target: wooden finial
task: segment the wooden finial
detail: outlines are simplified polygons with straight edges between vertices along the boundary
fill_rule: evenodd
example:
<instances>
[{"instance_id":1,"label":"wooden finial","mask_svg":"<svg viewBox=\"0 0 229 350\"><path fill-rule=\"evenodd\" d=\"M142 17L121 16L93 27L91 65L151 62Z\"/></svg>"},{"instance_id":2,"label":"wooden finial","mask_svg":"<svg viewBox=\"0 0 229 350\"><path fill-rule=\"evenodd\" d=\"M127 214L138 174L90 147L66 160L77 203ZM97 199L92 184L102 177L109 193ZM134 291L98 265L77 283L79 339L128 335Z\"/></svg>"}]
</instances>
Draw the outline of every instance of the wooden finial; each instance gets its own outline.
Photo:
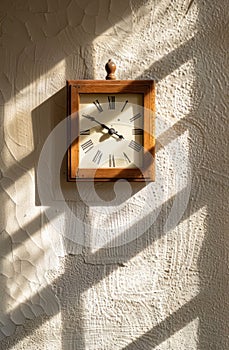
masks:
<instances>
[{"instance_id":1,"label":"wooden finial","mask_svg":"<svg viewBox=\"0 0 229 350\"><path fill-rule=\"evenodd\" d=\"M114 75L116 68L116 64L111 60L113 59L109 59L105 66L105 68L107 73L106 80L116 80L116 78L115 73Z\"/></svg>"}]
</instances>

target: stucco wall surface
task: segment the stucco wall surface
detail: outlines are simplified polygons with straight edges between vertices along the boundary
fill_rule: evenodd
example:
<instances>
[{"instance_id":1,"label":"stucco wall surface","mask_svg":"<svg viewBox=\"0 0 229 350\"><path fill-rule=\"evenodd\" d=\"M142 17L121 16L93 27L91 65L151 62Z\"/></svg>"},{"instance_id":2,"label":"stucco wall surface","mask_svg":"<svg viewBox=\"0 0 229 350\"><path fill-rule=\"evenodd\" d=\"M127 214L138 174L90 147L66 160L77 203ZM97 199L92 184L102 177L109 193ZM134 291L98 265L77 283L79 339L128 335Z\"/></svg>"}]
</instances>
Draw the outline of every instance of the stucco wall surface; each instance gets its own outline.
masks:
<instances>
[{"instance_id":1,"label":"stucco wall surface","mask_svg":"<svg viewBox=\"0 0 229 350\"><path fill-rule=\"evenodd\" d=\"M1 50L0 81L0 185L1 189L0 224L0 350L138 350L228 350L229 344L228 213L228 104L227 95L228 73L228 1L224 0L83 0L8 0L0 2L0 46ZM110 57L117 63L117 76L121 79L155 79L157 83L156 108L157 162L156 182L145 186L134 186L131 193L118 204L112 202L113 185L99 185L97 191L104 199L98 204L94 203L89 190L86 194L86 200L81 198L79 189L65 180L66 170L64 162L53 177L53 156L57 146L47 156L47 167L52 177L53 204L41 202L36 171L44 142L57 125L66 118L66 79L105 79L104 65ZM80 241L77 229L61 209L64 201L71 215L88 224L89 229ZM104 233L105 228L115 232L113 243ZM57 190L60 180L64 200Z\"/></svg>"}]
</instances>

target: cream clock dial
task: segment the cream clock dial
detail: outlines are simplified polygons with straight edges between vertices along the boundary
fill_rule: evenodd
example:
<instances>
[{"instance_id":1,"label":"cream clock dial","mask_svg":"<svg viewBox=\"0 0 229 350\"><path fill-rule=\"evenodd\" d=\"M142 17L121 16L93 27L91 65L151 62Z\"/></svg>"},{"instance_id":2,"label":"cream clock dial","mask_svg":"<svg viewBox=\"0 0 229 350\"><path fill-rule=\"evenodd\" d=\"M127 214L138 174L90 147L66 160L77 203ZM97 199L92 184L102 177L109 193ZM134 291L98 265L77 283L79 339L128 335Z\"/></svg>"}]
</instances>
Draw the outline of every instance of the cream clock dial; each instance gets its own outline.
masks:
<instances>
[{"instance_id":1,"label":"cream clock dial","mask_svg":"<svg viewBox=\"0 0 229 350\"><path fill-rule=\"evenodd\" d=\"M138 168L142 166L143 162L143 122L144 118L143 99L142 94L106 94L80 94L79 117L79 168L93 168L93 166L97 168Z\"/></svg>"}]
</instances>

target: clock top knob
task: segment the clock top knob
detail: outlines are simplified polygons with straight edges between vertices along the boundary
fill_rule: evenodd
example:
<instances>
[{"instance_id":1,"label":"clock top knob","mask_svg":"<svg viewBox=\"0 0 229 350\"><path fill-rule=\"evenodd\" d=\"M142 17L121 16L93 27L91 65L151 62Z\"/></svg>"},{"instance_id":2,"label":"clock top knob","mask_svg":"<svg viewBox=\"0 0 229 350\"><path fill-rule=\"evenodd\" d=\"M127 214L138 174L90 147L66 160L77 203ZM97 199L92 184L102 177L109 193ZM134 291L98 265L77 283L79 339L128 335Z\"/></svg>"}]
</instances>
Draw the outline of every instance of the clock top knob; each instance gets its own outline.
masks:
<instances>
[{"instance_id":1,"label":"clock top knob","mask_svg":"<svg viewBox=\"0 0 229 350\"><path fill-rule=\"evenodd\" d=\"M106 80L116 80L115 72L116 68L116 64L114 63L112 59L109 59L105 66L106 71L107 73Z\"/></svg>"}]
</instances>

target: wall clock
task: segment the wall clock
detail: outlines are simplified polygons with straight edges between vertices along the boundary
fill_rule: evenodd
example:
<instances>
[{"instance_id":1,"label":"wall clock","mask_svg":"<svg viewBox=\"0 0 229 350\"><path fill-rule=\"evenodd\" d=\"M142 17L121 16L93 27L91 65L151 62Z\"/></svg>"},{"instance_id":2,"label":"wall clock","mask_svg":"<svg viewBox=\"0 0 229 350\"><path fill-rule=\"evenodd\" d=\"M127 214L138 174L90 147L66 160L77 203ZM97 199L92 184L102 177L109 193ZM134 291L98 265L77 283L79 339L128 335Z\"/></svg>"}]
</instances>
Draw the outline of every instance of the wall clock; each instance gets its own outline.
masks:
<instances>
[{"instance_id":1,"label":"wall clock","mask_svg":"<svg viewBox=\"0 0 229 350\"><path fill-rule=\"evenodd\" d=\"M116 67L110 59L106 65L107 75L106 80L73 80L67 81L67 95L69 122L68 129L69 137L74 140L68 150L68 181L115 181L118 179L125 179L131 181L155 181L155 149L154 126L155 98L155 82L152 80L115 80L114 72Z\"/></svg>"}]
</instances>

